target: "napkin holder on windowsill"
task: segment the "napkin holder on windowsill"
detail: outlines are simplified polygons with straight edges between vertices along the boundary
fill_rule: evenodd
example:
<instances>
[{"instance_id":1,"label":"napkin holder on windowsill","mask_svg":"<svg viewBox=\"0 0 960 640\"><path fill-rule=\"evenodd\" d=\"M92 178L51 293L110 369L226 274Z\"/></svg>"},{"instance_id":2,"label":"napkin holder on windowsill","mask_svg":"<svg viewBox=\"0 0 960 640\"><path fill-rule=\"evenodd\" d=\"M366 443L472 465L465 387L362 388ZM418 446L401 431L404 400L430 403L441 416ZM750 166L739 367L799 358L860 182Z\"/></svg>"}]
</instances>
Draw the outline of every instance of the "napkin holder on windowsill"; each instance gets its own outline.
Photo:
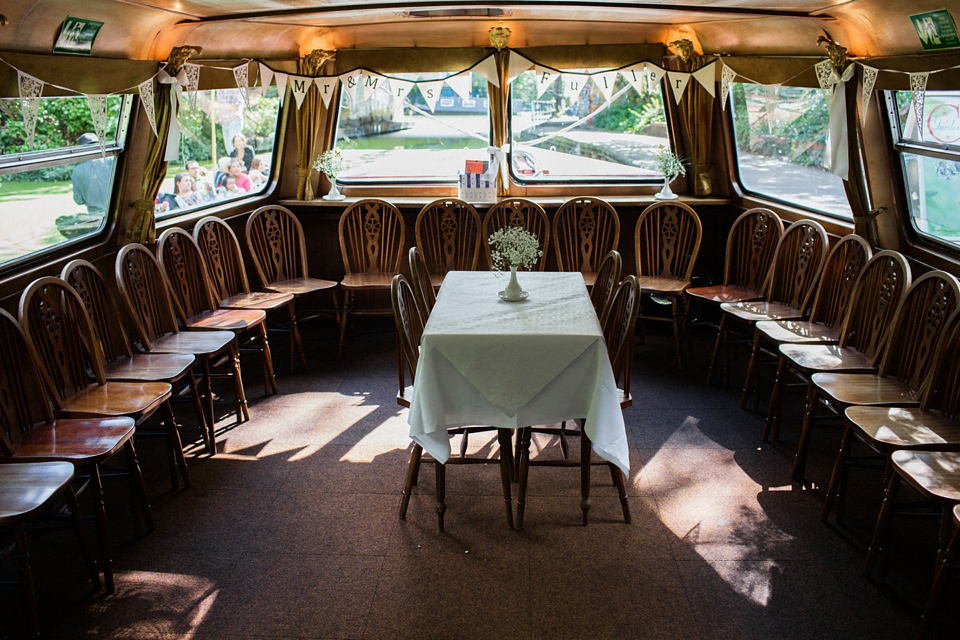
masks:
<instances>
[{"instance_id":1,"label":"napkin holder on windowsill","mask_svg":"<svg viewBox=\"0 0 960 640\"><path fill-rule=\"evenodd\" d=\"M458 197L462 200L473 203L488 203L495 202L497 198L496 181L496 173L459 173L459 182Z\"/></svg>"}]
</instances>

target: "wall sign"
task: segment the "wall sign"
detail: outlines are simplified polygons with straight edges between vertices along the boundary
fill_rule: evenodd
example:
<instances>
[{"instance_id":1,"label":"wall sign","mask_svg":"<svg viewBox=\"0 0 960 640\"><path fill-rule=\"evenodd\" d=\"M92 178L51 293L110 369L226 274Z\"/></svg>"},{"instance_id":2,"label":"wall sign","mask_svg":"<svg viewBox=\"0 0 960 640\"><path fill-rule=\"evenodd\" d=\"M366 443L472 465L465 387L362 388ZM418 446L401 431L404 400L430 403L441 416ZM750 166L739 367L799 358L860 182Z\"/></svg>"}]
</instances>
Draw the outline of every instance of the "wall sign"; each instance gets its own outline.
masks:
<instances>
[{"instance_id":1,"label":"wall sign","mask_svg":"<svg viewBox=\"0 0 960 640\"><path fill-rule=\"evenodd\" d=\"M57 40L53 48L53 52L87 55L91 54L94 41L100 29L103 25L103 22L68 16L63 23Z\"/></svg>"},{"instance_id":2,"label":"wall sign","mask_svg":"<svg viewBox=\"0 0 960 640\"><path fill-rule=\"evenodd\" d=\"M960 39L953 19L949 11L944 9L909 16L921 42L923 50L935 50L960 47Z\"/></svg>"}]
</instances>

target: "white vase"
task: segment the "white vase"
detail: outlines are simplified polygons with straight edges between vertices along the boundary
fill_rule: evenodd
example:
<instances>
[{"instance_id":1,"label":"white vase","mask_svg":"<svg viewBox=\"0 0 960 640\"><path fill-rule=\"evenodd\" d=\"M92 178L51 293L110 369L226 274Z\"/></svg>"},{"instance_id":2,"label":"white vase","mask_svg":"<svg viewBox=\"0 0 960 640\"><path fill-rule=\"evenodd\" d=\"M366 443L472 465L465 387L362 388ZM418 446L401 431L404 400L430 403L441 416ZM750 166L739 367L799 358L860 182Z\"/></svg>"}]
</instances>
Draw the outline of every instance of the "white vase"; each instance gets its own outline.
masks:
<instances>
[{"instance_id":1,"label":"white vase","mask_svg":"<svg viewBox=\"0 0 960 640\"><path fill-rule=\"evenodd\" d=\"M511 271L510 280L503 292L503 298L510 300L517 300L523 298L525 292L524 292L517 279L517 266L511 265Z\"/></svg>"},{"instance_id":2,"label":"white vase","mask_svg":"<svg viewBox=\"0 0 960 640\"><path fill-rule=\"evenodd\" d=\"M670 185L672 178L665 177L663 186L660 192L654 195L656 199L665 200L670 200L678 198L678 195L672 192Z\"/></svg>"},{"instance_id":3,"label":"white vase","mask_svg":"<svg viewBox=\"0 0 960 640\"><path fill-rule=\"evenodd\" d=\"M331 188L327 194L323 196L323 200L336 201L343 200L347 197L339 192L335 180L331 180Z\"/></svg>"}]
</instances>

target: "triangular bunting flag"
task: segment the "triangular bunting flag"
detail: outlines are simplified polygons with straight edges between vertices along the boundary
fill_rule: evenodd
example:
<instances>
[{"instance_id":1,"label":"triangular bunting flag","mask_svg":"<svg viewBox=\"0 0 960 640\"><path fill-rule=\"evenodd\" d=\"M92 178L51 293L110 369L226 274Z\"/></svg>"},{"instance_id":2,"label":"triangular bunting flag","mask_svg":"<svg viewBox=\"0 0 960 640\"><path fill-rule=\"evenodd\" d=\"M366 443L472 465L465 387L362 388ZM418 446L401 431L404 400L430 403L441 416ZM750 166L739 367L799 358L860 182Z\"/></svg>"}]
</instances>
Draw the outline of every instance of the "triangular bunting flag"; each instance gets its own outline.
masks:
<instances>
[{"instance_id":1,"label":"triangular bunting flag","mask_svg":"<svg viewBox=\"0 0 960 640\"><path fill-rule=\"evenodd\" d=\"M643 84L645 72L647 66L647 62L642 62L620 70L619 73L639 95L644 92Z\"/></svg>"},{"instance_id":2,"label":"triangular bunting flag","mask_svg":"<svg viewBox=\"0 0 960 640\"><path fill-rule=\"evenodd\" d=\"M248 92L249 87L248 66L247 62L233 68L233 71L236 83L241 92L246 108L250 108Z\"/></svg>"},{"instance_id":3,"label":"triangular bunting flag","mask_svg":"<svg viewBox=\"0 0 960 640\"><path fill-rule=\"evenodd\" d=\"M386 84L386 78L378 74L366 72L361 75L360 82L362 89L362 100L365 101L379 89L381 85Z\"/></svg>"},{"instance_id":4,"label":"triangular bunting flag","mask_svg":"<svg viewBox=\"0 0 960 640\"><path fill-rule=\"evenodd\" d=\"M691 74L686 72L668 71L668 77L669 83L673 91L675 102L679 103L682 98L686 88L690 80Z\"/></svg>"},{"instance_id":5,"label":"triangular bunting flag","mask_svg":"<svg viewBox=\"0 0 960 640\"><path fill-rule=\"evenodd\" d=\"M731 84L737 75L736 72L726 65L721 62L721 106L722 110L725 110L727 100L730 90Z\"/></svg>"},{"instance_id":6,"label":"triangular bunting flag","mask_svg":"<svg viewBox=\"0 0 960 640\"><path fill-rule=\"evenodd\" d=\"M511 49L508 59L508 65L507 74L508 82L512 82L517 76L533 67L534 65L530 60L512 50Z\"/></svg>"},{"instance_id":7,"label":"triangular bunting flag","mask_svg":"<svg viewBox=\"0 0 960 640\"><path fill-rule=\"evenodd\" d=\"M612 71L593 73L590 77L594 85L603 95L606 102L609 102L613 93L619 71L614 70Z\"/></svg>"},{"instance_id":8,"label":"triangular bunting flag","mask_svg":"<svg viewBox=\"0 0 960 640\"><path fill-rule=\"evenodd\" d=\"M813 66L814 67L820 89L827 93L832 93L832 88L839 80L839 78L834 70L833 65L830 59L825 59Z\"/></svg>"},{"instance_id":9,"label":"triangular bunting flag","mask_svg":"<svg viewBox=\"0 0 960 640\"><path fill-rule=\"evenodd\" d=\"M105 156L107 117L107 96L102 94L88 95L86 97L95 133L98 139L102 156Z\"/></svg>"},{"instance_id":10,"label":"triangular bunting flag","mask_svg":"<svg viewBox=\"0 0 960 640\"><path fill-rule=\"evenodd\" d=\"M339 81L338 77L332 76L320 76L314 78L313 81L322 100L325 108L329 108L330 103Z\"/></svg>"},{"instance_id":11,"label":"triangular bunting flag","mask_svg":"<svg viewBox=\"0 0 960 640\"><path fill-rule=\"evenodd\" d=\"M581 74L562 74L562 82L563 92L567 99L572 103L577 103L579 96L583 89L589 76Z\"/></svg>"},{"instance_id":12,"label":"triangular bunting flag","mask_svg":"<svg viewBox=\"0 0 960 640\"><path fill-rule=\"evenodd\" d=\"M438 81L420 82L417 83L418 88L430 111L433 112L441 93L444 81L439 79Z\"/></svg>"},{"instance_id":13,"label":"triangular bunting flag","mask_svg":"<svg viewBox=\"0 0 960 640\"><path fill-rule=\"evenodd\" d=\"M561 74L551 69L538 65L534 65L535 78L535 82L538 100L542 96L544 92L555 84L556 80L560 78Z\"/></svg>"},{"instance_id":14,"label":"triangular bunting flag","mask_svg":"<svg viewBox=\"0 0 960 640\"><path fill-rule=\"evenodd\" d=\"M401 112L407 96L413 87L415 83L394 78L389 79L390 91L393 101L392 106L394 114Z\"/></svg>"},{"instance_id":15,"label":"triangular bunting flag","mask_svg":"<svg viewBox=\"0 0 960 640\"><path fill-rule=\"evenodd\" d=\"M864 127L872 94L878 74L878 69L864 65L861 65L863 72L862 81L861 104L861 123Z\"/></svg>"},{"instance_id":16,"label":"triangular bunting flag","mask_svg":"<svg viewBox=\"0 0 960 640\"><path fill-rule=\"evenodd\" d=\"M777 105L779 101L779 92L781 85L779 84L765 85L765 117L768 130L771 130Z\"/></svg>"},{"instance_id":17,"label":"triangular bunting flag","mask_svg":"<svg viewBox=\"0 0 960 640\"><path fill-rule=\"evenodd\" d=\"M352 100L356 97L356 92L359 87L361 78L362 71L359 69L340 75L339 79L343 87L342 92Z\"/></svg>"},{"instance_id":18,"label":"triangular bunting flag","mask_svg":"<svg viewBox=\"0 0 960 640\"><path fill-rule=\"evenodd\" d=\"M500 85L496 64L496 60L494 55L490 55L479 62L472 68L473 72L478 74L485 78L490 84L499 87Z\"/></svg>"},{"instance_id":19,"label":"triangular bunting flag","mask_svg":"<svg viewBox=\"0 0 960 640\"><path fill-rule=\"evenodd\" d=\"M263 63L259 63L259 72L260 84L261 88L267 88L270 84L273 79L274 73L272 69Z\"/></svg>"},{"instance_id":20,"label":"triangular bunting flag","mask_svg":"<svg viewBox=\"0 0 960 640\"><path fill-rule=\"evenodd\" d=\"M925 95L929 72L922 72L918 73L909 73L910 89L913 93L913 100L918 130L918 135L919 139L923 140L923 119Z\"/></svg>"},{"instance_id":21,"label":"triangular bunting flag","mask_svg":"<svg viewBox=\"0 0 960 640\"><path fill-rule=\"evenodd\" d=\"M310 86L313 84L312 79L308 77L298 76L290 76L289 81L290 81L291 91L295 99L297 109L299 110Z\"/></svg>"},{"instance_id":22,"label":"triangular bunting flag","mask_svg":"<svg viewBox=\"0 0 960 640\"><path fill-rule=\"evenodd\" d=\"M146 114L154 136L157 136L156 118L155 109L155 95L153 81L153 77L138 85L138 89L142 105Z\"/></svg>"},{"instance_id":23,"label":"triangular bunting flag","mask_svg":"<svg viewBox=\"0 0 960 640\"><path fill-rule=\"evenodd\" d=\"M35 128L40 104L39 100L44 84L41 80L17 70L20 104L28 145L32 149L34 145Z\"/></svg>"},{"instance_id":24,"label":"triangular bunting flag","mask_svg":"<svg viewBox=\"0 0 960 640\"><path fill-rule=\"evenodd\" d=\"M184 63L182 70L186 79L186 86L193 110L197 109L197 93L199 84L200 66L196 64Z\"/></svg>"},{"instance_id":25,"label":"triangular bunting flag","mask_svg":"<svg viewBox=\"0 0 960 640\"><path fill-rule=\"evenodd\" d=\"M275 72L274 77L278 91L278 101L280 106L282 107L285 98L288 78L288 74L280 72Z\"/></svg>"},{"instance_id":26,"label":"triangular bunting flag","mask_svg":"<svg viewBox=\"0 0 960 640\"><path fill-rule=\"evenodd\" d=\"M658 66L652 63L647 63L646 67L647 83L648 91L655 92L659 92L659 85L661 80L665 74L665 70Z\"/></svg>"},{"instance_id":27,"label":"triangular bunting flag","mask_svg":"<svg viewBox=\"0 0 960 640\"><path fill-rule=\"evenodd\" d=\"M716 83L716 70L717 62L714 61L693 72L692 75L703 88L709 93L711 97L716 97L715 87Z\"/></svg>"},{"instance_id":28,"label":"triangular bunting flag","mask_svg":"<svg viewBox=\"0 0 960 640\"><path fill-rule=\"evenodd\" d=\"M450 77L445 80L446 84L464 101L469 100L471 96L472 84L472 72L466 71Z\"/></svg>"}]
</instances>

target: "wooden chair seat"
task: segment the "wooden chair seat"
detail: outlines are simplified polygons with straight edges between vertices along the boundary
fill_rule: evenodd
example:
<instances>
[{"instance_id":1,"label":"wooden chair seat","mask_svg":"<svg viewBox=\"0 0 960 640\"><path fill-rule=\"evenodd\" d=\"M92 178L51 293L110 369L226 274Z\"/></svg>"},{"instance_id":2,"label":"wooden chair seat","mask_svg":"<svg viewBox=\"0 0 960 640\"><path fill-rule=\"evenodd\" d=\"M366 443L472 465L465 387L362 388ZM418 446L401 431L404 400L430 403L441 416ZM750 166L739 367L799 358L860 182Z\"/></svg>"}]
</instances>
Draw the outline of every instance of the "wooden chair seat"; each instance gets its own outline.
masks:
<instances>
[{"instance_id":1,"label":"wooden chair seat","mask_svg":"<svg viewBox=\"0 0 960 640\"><path fill-rule=\"evenodd\" d=\"M746 301L737 303L725 303L721 305L721 309L738 319L748 323L754 323L765 320L784 320L805 318L805 314L799 308L787 304L762 301Z\"/></svg>"},{"instance_id":2,"label":"wooden chair seat","mask_svg":"<svg viewBox=\"0 0 960 640\"><path fill-rule=\"evenodd\" d=\"M844 405L897 406L919 406L919 393L916 388L896 378L879 376L875 374L834 373L818 372L811 377L812 382L826 395Z\"/></svg>"},{"instance_id":3,"label":"wooden chair seat","mask_svg":"<svg viewBox=\"0 0 960 640\"><path fill-rule=\"evenodd\" d=\"M102 385L92 385L72 395L63 402L62 415L73 417L116 416L128 416L138 420L157 409L171 396L172 388L170 384L162 382L129 382L109 381Z\"/></svg>"},{"instance_id":4,"label":"wooden chair seat","mask_svg":"<svg viewBox=\"0 0 960 640\"><path fill-rule=\"evenodd\" d=\"M334 290L338 283L334 281L305 277L301 277L282 280L266 284L265 289L295 296L301 296L320 291Z\"/></svg>"},{"instance_id":5,"label":"wooden chair seat","mask_svg":"<svg viewBox=\"0 0 960 640\"><path fill-rule=\"evenodd\" d=\"M785 344L780 347L781 354L789 360L791 366L808 377L814 372L872 373L876 371L877 367L872 358L852 347L841 347L837 345L809 344Z\"/></svg>"},{"instance_id":6,"label":"wooden chair seat","mask_svg":"<svg viewBox=\"0 0 960 640\"><path fill-rule=\"evenodd\" d=\"M16 455L8 460L54 461L65 460L79 464L100 464L119 452L135 432L134 421L128 417L112 418L61 418L48 425L42 425L22 435Z\"/></svg>"},{"instance_id":7,"label":"wooden chair seat","mask_svg":"<svg viewBox=\"0 0 960 640\"><path fill-rule=\"evenodd\" d=\"M105 365L105 375L108 381L173 381L178 380L188 372L195 362L193 355L184 354L147 353L149 354L136 354L131 357L121 357Z\"/></svg>"},{"instance_id":8,"label":"wooden chair seat","mask_svg":"<svg viewBox=\"0 0 960 640\"><path fill-rule=\"evenodd\" d=\"M690 284L690 280L682 280L668 277L650 276L640 276L638 279L642 293L660 295L678 296L682 295Z\"/></svg>"},{"instance_id":9,"label":"wooden chair seat","mask_svg":"<svg viewBox=\"0 0 960 640\"><path fill-rule=\"evenodd\" d=\"M293 295L276 292L252 292L248 293L241 293L227 297L220 301L220 306L225 309L251 309L256 310L269 311L282 308L288 305L293 299Z\"/></svg>"},{"instance_id":10,"label":"wooden chair seat","mask_svg":"<svg viewBox=\"0 0 960 640\"><path fill-rule=\"evenodd\" d=\"M216 354L226 348L235 338L234 333L227 331L198 331L169 333L155 339L150 343L155 353L192 354L199 356Z\"/></svg>"},{"instance_id":11,"label":"wooden chair seat","mask_svg":"<svg viewBox=\"0 0 960 640\"><path fill-rule=\"evenodd\" d=\"M265 321L265 315L263 311L255 310L231 309L219 309L212 311L204 311L186 318L185 328L189 330L218 330L243 331L257 326Z\"/></svg>"},{"instance_id":12,"label":"wooden chair seat","mask_svg":"<svg viewBox=\"0 0 960 640\"><path fill-rule=\"evenodd\" d=\"M960 424L944 416L917 408L903 407L851 406L845 410L846 419L864 436L889 451L901 449L956 450L960 447Z\"/></svg>"},{"instance_id":13,"label":"wooden chair seat","mask_svg":"<svg viewBox=\"0 0 960 640\"><path fill-rule=\"evenodd\" d=\"M764 334L765 339L780 344L788 343L793 344L833 344L837 343L839 335L838 329L819 323L800 320L773 320L771 321L761 321L756 324L756 329Z\"/></svg>"},{"instance_id":14,"label":"wooden chair seat","mask_svg":"<svg viewBox=\"0 0 960 640\"><path fill-rule=\"evenodd\" d=\"M340 283L341 287L345 289L376 289L389 290L394 274L384 273L357 273L344 276Z\"/></svg>"},{"instance_id":15,"label":"wooden chair seat","mask_svg":"<svg viewBox=\"0 0 960 640\"><path fill-rule=\"evenodd\" d=\"M763 299L763 294L758 290L735 285L713 285L709 286L689 288L685 292L695 298L716 304L758 300Z\"/></svg>"}]
</instances>

